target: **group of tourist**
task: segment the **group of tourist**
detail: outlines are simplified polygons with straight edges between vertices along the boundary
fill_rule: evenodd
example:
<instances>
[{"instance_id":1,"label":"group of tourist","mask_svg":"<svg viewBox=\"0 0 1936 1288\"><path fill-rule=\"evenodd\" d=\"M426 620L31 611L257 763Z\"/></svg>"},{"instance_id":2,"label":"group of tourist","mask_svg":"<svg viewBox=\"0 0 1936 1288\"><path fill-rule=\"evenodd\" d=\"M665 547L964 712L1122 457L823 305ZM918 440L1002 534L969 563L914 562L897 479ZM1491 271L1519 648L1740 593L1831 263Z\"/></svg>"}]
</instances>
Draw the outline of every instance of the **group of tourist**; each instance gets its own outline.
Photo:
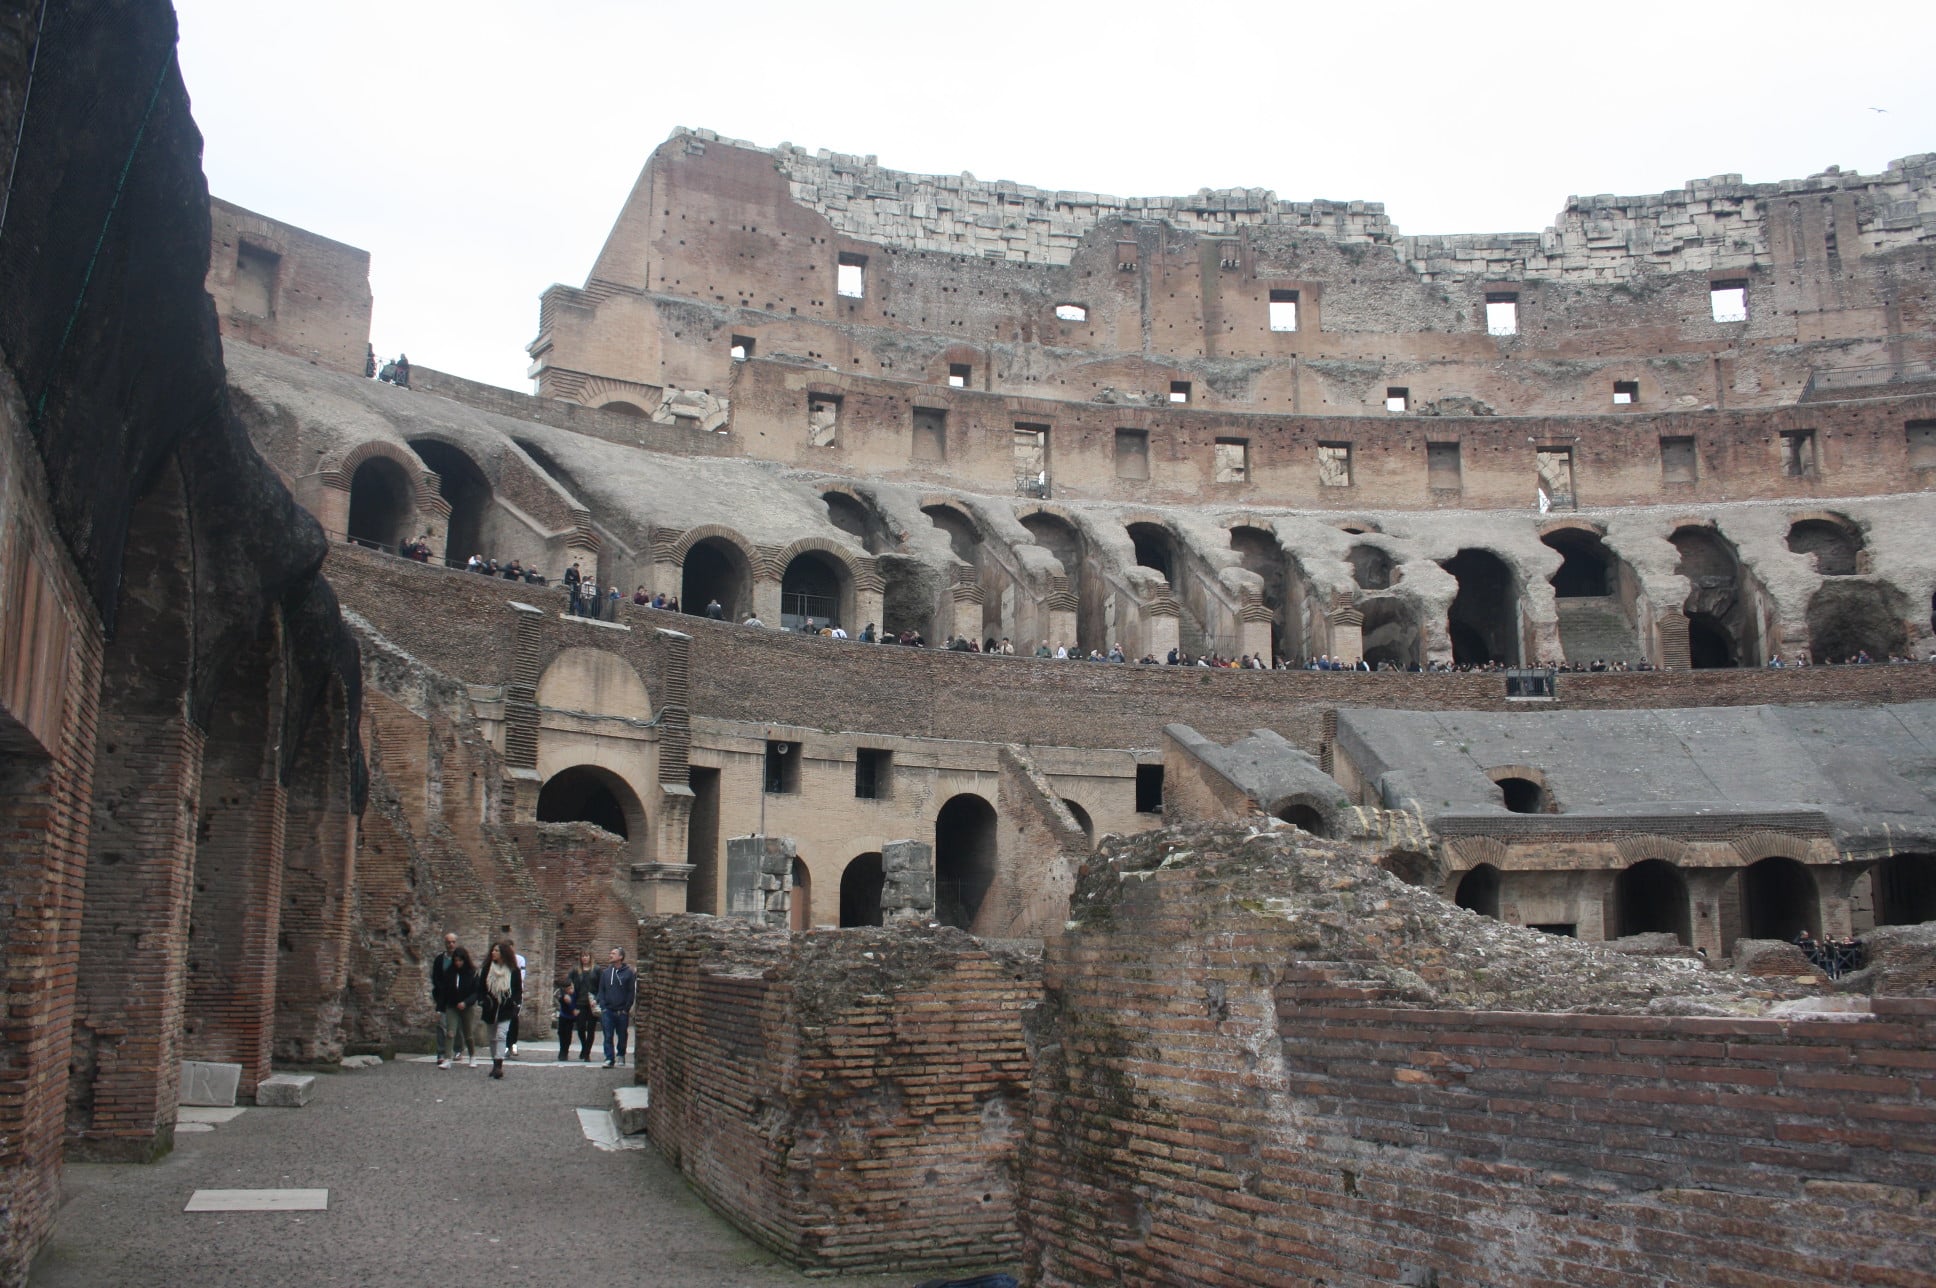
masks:
<instances>
[{"instance_id":1,"label":"group of tourist","mask_svg":"<svg viewBox=\"0 0 1936 1288\"><path fill-rule=\"evenodd\" d=\"M379 362L372 344L366 346L366 377L371 378L403 388L408 388L411 368L407 356L400 353L396 359Z\"/></svg>"},{"instance_id":2,"label":"group of tourist","mask_svg":"<svg viewBox=\"0 0 1936 1288\"><path fill-rule=\"evenodd\" d=\"M487 1034L492 1068L489 1077L501 1080L505 1058L516 1058L519 1015L523 1002L526 961L509 938L492 943L481 966L452 932L444 933L444 950L434 959L430 973L431 1000L438 1017L436 1032L436 1068L445 1070L460 1062L469 1067L476 1065L475 1025L482 1023ZM613 947L604 967L594 968L591 952L581 953L578 968L570 972L555 993L560 1063L567 1063L574 1035L580 1041L581 1061L589 1063L593 1029L602 1028L606 1069L626 1062L630 1016L636 1000L636 973L626 962L624 949Z\"/></svg>"},{"instance_id":3,"label":"group of tourist","mask_svg":"<svg viewBox=\"0 0 1936 1288\"><path fill-rule=\"evenodd\" d=\"M548 584L548 578L532 567L527 567L514 559L501 564L495 559L487 559L475 553L468 558L466 571L509 580L541 585Z\"/></svg>"},{"instance_id":4,"label":"group of tourist","mask_svg":"<svg viewBox=\"0 0 1936 1288\"><path fill-rule=\"evenodd\" d=\"M1866 966L1866 947L1863 941L1850 937L1834 940L1815 938L1804 928L1793 940L1812 964L1824 971L1833 980Z\"/></svg>"},{"instance_id":5,"label":"group of tourist","mask_svg":"<svg viewBox=\"0 0 1936 1288\"><path fill-rule=\"evenodd\" d=\"M1877 662L1866 650L1859 650L1842 658L1828 658L1819 663L1812 663L1807 651L1799 651L1786 656L1778 652L1771 655L1765 666L1770 669L1806 668L1812 665L1868 665ZM1917 660L1911 655L1891 653L1887 656L1885 664L1914 664ZM1936 663L1936 653L1932 653L1928 660Z\"/></svg>"}]
</instances>

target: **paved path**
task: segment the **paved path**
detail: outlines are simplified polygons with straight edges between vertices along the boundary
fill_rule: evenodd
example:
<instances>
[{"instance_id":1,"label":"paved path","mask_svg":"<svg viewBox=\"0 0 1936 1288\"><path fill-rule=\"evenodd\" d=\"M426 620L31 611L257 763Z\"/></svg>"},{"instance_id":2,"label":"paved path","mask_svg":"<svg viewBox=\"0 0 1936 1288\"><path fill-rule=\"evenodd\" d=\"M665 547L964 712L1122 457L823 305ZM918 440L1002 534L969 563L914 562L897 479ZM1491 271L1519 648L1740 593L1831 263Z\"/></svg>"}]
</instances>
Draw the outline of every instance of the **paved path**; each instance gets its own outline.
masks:
<instances>
[{"instance_id":1,"label":"paved path","mask_svg":"<svg viewBox=\"0 0 1936 1288\"><path fill-rule=\"evenodd\" d=\"M631 1080L631 1070L578 1064L561 1067L527 1049L501 1082L487 1079L488 1063L445 1071L411 1060L321 1078L317 1098L302 1109L250 1109L208 1131L178 1134L174 1153L154 1165L69 1165L65 1205L28 1282L34 1288L362 1288L366 1285L568 1285L573 1288L631 1285L727 1288L836 1283L845 1288L907 1288L922 1275L809 1280L750 1242L708 1209L655 1149L604 1151L585 1139L577 1109L610 1107L612 1089ZM329 1208L324 1212L184 1213L194 1189L328 1188Z\"/></svg>"}]
</instances>

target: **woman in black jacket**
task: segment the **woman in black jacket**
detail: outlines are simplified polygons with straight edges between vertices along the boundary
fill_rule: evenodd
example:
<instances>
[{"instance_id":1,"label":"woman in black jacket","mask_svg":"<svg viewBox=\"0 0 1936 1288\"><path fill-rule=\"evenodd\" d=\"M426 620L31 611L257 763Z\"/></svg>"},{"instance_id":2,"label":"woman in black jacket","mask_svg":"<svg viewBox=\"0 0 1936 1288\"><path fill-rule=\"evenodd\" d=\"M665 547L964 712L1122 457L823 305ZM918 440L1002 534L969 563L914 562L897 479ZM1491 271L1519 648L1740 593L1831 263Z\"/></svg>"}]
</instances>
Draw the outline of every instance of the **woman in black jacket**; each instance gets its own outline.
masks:
<instances>
[{"instance_id":1,"label":"woman in black jacket","mask_svg":"<svg viewBox=\"0 0 1936 1288\"><path fill-rule=\"evenodd\" d=\"M501 1079L504 1055L509 1044L508 1036L512 1017L517 1014L522 1002L521 977L517 967L515 954L508 943L501 942L492 945L479 981L477 999L481 1017L489 1029L493 1068L490 1077Z\"/></svg>"},{"instance_id":2,"label":"woman in black jacket","mask_svg":"<svg viewBox=\"0 0 1936 1288\"><path fill-rule=\"evenodd\" d=\"M583 952L580 956L578 969L569 975L569 985L580 999L576 1019L576 1031L580 1046L581 1062L588 1062L594 1035L598 1028L598 1023L595 1000L597 992L597 973L591 953ZM568 1046L565 1035L561 1033L561 1062L564 1057L562 1053Z\"/></svg>"},{"instance_id":3,"label":"woman in black jacket","mask_svg":"<svg viewBox=\"0 0 1936 1288\"><path fill-rule=\"evenodd\" d=\"M461 1042L463 1064L474 1065L475 1045L472 1024L476 1011L476 993L478 988L479 974L467 949L459 945L452 950L446 1017L456 1030L451 1034L451 1064L459 1061L459 1047Z\"/></svg>"}]
</instances>

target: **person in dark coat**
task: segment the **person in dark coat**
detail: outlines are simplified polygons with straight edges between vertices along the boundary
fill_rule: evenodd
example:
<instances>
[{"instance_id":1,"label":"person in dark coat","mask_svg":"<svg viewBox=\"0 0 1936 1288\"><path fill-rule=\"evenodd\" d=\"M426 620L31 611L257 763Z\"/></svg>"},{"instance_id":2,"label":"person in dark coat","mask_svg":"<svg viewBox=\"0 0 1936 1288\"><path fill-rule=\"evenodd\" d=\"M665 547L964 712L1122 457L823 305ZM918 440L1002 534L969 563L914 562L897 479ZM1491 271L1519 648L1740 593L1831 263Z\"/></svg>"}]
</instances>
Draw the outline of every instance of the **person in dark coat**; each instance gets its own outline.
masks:
<instances>
[{"instance_id":1,"label":"person in dark coat","mask_svg":"<svg viewBox=\"0 0 1936 1288\"><path fill-rule=\"evenodd\" d=\"M624 949L615 947L610 950L609 962L599 973L596 997L599 1007L604 1039L605 1067L610 1068L625 1060L630 1014L636 998L636 972L626 963Z\"/></svg>"},{"instance_id":2,"label":"person in dark coat","mask_svg":"<svg viewBox=\"0 0 1936 1288\"><path fill-rule=\"evenodd\" d=\"M439 1013L437 1069L447 1068L461 1056L467 1065L474 1064L474 1041L471 1028L477 982L477 972L468 951L457 943L454 932L445 935L446 950L432 965L432 996ZM445 1050L448 1042L449 1056L446 1061Z\"/></svg>"},{"instance_id":3,"label":"person in dark coat","mask_svg":"<svg viewBox=\"0 0 1936 1288\"><path fill-rule=\"evenodd\" d=\"M490 1077L501 1080L504 1058L508 1048L511 1020L522 1004L521 980L514 952L508 943L492 944L484 967L478 976L477 1001L481 1018L488 1027L493 1065Z\"/></svg>"},{"instance_id":4,"label":"person in dark coat","mask_svg":"<svg viewBox=\"0 0 1936 1288\"><path fill-rule=\"evenodd\" d=\"M582 1062L589 1062L593 1037L599 1026L597 1005L598 973L591 952L581 952L578 969L569 974L569 983L581 1000L575 1022ZM561 1032L561 1046L567 1045Z\"/></svg>"}]
</instances>

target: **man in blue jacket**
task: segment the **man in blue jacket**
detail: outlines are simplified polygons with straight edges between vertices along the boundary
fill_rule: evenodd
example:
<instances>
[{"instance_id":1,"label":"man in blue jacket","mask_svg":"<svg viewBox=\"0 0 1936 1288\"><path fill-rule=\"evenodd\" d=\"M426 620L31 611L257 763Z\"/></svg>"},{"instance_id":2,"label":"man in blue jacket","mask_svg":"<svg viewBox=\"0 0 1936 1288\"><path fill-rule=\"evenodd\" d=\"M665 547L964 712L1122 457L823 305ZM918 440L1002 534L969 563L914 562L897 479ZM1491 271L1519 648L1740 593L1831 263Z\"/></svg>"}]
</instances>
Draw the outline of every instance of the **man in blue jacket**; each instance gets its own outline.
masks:
<instances>
[{"instance_id":1,"label":"man in blue jacket","mask_svg":"<svg viewBox=\"0 0 1936 1288\"><path fill-rule=\"evenodd\" d=\"M596 997L600 1008L606 1069L625 1062L630 1014L636 1000L636 972L626 963L624 950L615 946L610 951L608 963L599 973Z\"/></svg>"}]
</instances>

